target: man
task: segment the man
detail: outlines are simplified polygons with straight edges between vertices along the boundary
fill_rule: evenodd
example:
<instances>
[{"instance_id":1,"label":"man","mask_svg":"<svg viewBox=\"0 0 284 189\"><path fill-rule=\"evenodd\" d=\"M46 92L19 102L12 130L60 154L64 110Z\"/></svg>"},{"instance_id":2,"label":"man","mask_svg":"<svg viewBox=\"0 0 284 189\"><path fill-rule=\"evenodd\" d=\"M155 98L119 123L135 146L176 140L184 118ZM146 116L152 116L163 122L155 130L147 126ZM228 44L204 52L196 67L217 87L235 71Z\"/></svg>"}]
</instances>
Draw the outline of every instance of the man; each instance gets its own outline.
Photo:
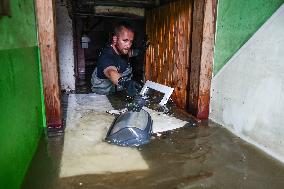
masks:
<instances>
[{"instance_id":1,"label":"man","mask_svg":"<svg viewBox=\"0 0 284 189\"><path fill-rule=\"evenodd\" d=\"M132 56L137 56L140 51L131 49L134 37L134 30L131 25L125 22L121 22L115 27L111 45L107 46L102 52L99 58L97 66L95 70L92 75L92 91L99 94L109 94L118 91L125 90L129 96L134 96L138 94L141 88L139 84L132 80L132 69L129 62L129 58Z\"/></svg>"}]
</instances>

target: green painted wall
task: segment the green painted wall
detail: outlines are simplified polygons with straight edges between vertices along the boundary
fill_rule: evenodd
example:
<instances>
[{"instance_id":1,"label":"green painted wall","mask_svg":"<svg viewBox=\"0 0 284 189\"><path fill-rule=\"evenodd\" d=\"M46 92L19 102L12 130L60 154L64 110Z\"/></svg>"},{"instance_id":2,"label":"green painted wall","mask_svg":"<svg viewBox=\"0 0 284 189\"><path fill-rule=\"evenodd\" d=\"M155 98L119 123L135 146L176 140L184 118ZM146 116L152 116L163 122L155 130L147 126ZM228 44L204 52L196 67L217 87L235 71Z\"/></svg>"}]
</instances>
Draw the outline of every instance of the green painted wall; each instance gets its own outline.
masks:
<instances>
[{"instance_id":1,"label":"green painted wall","mask_svg":"<svg viewBox=\"0 0 284 189\"><path fill-rule=\"evenodd\" d=\"M217 26L216 39L214 59L214 74L216 74L238 50L257 30L284 2L284 0L218 0Z\"/></svg>"},{"instance_id":2,"label":"green painted wall","mask_svg":"<svg viewBox=\"0 0 284 189\"><path fill-rule=\"evenodd\" d=\"M0 17L0 68L1 72L0 77L0 131L1 135L0 140L0 189L16 189L20 187L32 158L34 154L45 123L42 89L41 74L40 70L39 53L37 42L36 28L34 8L34 2L31 0L10 0L11 12L12 17Z\"/></svg>"}]
</instances>

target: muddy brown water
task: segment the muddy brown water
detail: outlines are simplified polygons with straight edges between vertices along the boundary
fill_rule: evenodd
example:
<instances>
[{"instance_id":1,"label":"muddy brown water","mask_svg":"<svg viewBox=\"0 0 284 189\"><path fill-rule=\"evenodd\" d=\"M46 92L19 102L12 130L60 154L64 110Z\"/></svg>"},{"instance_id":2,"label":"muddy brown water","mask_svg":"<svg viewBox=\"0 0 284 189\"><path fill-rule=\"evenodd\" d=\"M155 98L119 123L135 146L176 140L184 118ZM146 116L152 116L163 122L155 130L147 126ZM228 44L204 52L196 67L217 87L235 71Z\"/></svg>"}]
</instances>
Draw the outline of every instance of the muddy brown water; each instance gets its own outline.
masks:
<instances>
[{"instance_id":1,"label":"muddy brown water","mask_svg":"<svg viewBox=\"0 0 284 189\"><path fill-rule=\"evenodd\" d=\"M197 125L189 124L182 128L169 132L165 132L160 136L153 136L151 142L139 149L143 158L149 166L149 170L89 175L82 175L63 178L59 178L60 161L63 147L64 136L50 137L43 136L41 140L36 154L33 160L22 187L24 189L133 189L196 189L200 188L221 189L280 189L284 188L284 165L261 151L232 134L224 128L210 121L204 121L196 124ZM181 113L176 111L175 114L186 119L190 119Z\"/></svg>"}]
</instances>

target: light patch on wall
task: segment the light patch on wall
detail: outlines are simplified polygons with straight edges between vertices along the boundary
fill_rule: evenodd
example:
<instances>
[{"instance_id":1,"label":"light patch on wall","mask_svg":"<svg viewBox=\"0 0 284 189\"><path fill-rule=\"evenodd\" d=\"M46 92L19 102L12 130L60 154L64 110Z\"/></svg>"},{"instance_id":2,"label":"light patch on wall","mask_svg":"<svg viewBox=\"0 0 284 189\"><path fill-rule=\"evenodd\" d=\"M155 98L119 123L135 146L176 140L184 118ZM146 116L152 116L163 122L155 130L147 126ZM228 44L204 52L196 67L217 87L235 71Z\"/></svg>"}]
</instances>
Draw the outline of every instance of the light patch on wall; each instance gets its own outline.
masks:
<instances>
[{"instance_id":1,"label":"light patch on wall","mask_svg":"<svg viewBox=\"0 0 284 189\"><path fill-rule=\"evenodd\" d=\"M59 56L60 78L60 80L61 90L70 91L75 90L74 63L73 41L72 25L72 21L69 16L68 14L67 5L59 0L56 0L56 14L57 20L56 18L57 25L56 30L57 30L58 52Z\"/></svg>"}]
</instances>

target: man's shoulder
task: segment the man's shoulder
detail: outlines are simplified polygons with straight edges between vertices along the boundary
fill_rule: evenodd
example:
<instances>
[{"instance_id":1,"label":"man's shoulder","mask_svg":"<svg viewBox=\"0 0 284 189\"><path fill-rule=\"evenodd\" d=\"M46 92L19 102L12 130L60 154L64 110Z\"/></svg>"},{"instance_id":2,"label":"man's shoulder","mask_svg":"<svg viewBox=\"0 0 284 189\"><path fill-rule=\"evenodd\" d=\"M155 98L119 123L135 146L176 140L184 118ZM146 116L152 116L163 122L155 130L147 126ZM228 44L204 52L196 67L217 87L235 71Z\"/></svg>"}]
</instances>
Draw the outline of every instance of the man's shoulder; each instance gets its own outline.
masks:
<instances>
[{"instance_id":1,"label":"man's shoulder","mask_svg":"<svg viewBox=\"0 0 284 189\"><path fill-rule=\"evenodd\" d=\"M102 50L101 53L102 56L114 56L115 54L114 50L113 49L110 45L105 46Z\"/></svg>"},{"instance_id":2,"label":"man's shoulder","mask_svg":"<svg viewBox=\"0 0 284 189\"><path fill-rule=\"evenodd\" d=\"M104 47L100 56L98 60L98 69L100 70L104 70L106 67L111 66L116 66L116 60L115 56L112 51L112 47L111 46L107 46L105 47Z\"/></svg>"},{"instance_id":3,"label":"man's shoulder","mask_svg":"<svg viewBox=\"0 0 284 189\"><path fill-rule=\"evenodd\" d=\"M99 60L97 61L102 62L109 61L113 61L115 60L115 56L113 52L112 51L112 47L104 47L101 52L100 57L99 55Z\"/></svg>"}]
</instances>

